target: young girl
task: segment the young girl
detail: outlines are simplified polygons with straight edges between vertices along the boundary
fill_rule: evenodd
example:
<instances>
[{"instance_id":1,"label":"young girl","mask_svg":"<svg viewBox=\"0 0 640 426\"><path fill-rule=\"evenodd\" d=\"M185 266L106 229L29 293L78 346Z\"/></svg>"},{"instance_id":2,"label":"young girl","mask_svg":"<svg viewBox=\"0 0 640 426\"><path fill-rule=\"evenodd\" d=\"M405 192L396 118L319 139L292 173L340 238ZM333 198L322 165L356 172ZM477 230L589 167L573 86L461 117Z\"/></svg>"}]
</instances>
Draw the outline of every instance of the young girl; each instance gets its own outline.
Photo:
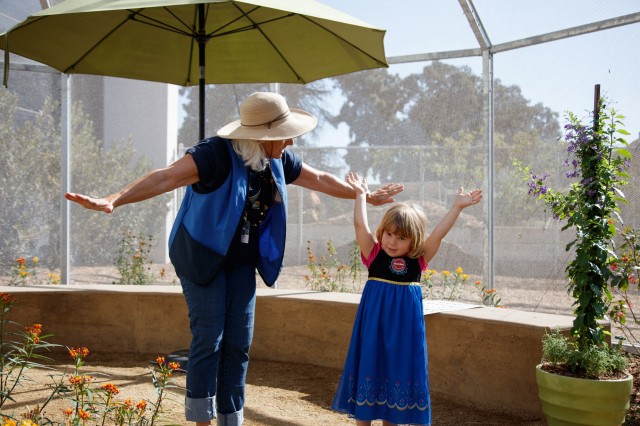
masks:
<instances>
[{"instance_id":1,"label":"young girl","mask_svg":"<svg viewBox=\"0 0 640 426\"><path fill-rule=\"evenodd\" d=\"M332 406L333 410L345 413L356 420L356 426L371 425L371 420L381 420L384 426L399 424L431 425L430 395L428 381L426 340L420 280L422 272L438 250L442 240L452 227L463 209L480 202L483 193L477 189L465 194L459 189L452 207L428 236L427 233L427 217L418 206L402 203L397 204L387 210L374 235L368 227L365 198L367 193L367 181L351 171L345 179L357 193L354 209L354 222L357 241L360 247L363 263L368 267L369 273L354 324L348 354Z\"/></svg>"}]
</instances>

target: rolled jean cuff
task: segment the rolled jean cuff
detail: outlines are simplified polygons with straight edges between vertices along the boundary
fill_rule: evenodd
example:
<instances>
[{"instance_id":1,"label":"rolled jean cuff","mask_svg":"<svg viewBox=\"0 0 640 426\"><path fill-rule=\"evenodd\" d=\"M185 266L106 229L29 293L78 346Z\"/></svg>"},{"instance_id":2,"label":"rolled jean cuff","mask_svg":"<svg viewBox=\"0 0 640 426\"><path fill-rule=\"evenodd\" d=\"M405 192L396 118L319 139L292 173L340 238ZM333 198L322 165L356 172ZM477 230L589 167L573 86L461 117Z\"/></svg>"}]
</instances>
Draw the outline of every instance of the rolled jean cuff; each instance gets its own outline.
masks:
<instances>
[{"instance_id":1,"label":"rolled jean cuff","mask_svg":"<svg viewBox=\"0 0 640 426\"><path fill-rule=\"evenodd\" d=\"M193 398L185 397L185 415L187 421L196 422L207 422L216 417L215 396L211 397L201 398Z\"/></svg>"},{"instance_id":2,"label":"rolled jean cuff","mask_svg":"<svg viewBox=\"0 0 640 426\"><path fill-rule=\"evenodd\" d=\"M217 413L217 426L241 426L243 422L243 409L242 409L234 413L228 414Z\"/></svg>"}]
</instances>

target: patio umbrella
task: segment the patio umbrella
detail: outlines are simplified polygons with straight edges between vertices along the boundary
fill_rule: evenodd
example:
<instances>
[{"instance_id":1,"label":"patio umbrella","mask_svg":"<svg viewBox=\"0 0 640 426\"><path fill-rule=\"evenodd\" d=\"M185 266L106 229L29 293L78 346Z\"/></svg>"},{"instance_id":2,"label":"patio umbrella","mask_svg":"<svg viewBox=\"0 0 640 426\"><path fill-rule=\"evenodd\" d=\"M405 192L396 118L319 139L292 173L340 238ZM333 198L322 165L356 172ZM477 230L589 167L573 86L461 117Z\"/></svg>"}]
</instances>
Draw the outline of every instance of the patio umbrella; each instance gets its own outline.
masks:
<instances>
[{"instance_id":1,"label":"patio umbrella","mask_svg":"<svg viewBox=\"0 0 640 426\"><path fill-rule=\"evenodd\" d=\"M33 15L0 36L0 47L5 50L5 87L7 82L9 52L46 64L64 73L92 74L169 83L184 86L199 85L200 139L204 139L204 85L212 83L303 83L356 71L387 66L383 45L384 32L348 15L312 0L248 0L244 1L214 0L67 0Z\"/></svg>"}]
</instances>

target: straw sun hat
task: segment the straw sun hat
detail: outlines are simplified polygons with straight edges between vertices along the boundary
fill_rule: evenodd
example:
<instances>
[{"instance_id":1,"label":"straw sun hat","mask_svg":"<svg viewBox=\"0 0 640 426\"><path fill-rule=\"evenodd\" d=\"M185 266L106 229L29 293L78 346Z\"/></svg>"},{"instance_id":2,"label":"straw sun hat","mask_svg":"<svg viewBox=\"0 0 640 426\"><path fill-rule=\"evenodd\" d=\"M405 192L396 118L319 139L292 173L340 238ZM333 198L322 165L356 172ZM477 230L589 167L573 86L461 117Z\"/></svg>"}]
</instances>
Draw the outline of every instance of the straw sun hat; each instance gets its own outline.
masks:
<instances>
[{"instance_id":1,"label":"straw sun hat","mask_svg":"<svg viewBox=\"0 0 640 426\"><path fill-rule=\"evenodd\" d=\"M289 108L284 97L277 93L265 92L257 92L250 95L240 106L240 119L227 124L217 132L218 136L230 139L247 139L265 141L290 139L305 134L317 126L317 118L304 110Z\"/></svg>"}]
</instances>

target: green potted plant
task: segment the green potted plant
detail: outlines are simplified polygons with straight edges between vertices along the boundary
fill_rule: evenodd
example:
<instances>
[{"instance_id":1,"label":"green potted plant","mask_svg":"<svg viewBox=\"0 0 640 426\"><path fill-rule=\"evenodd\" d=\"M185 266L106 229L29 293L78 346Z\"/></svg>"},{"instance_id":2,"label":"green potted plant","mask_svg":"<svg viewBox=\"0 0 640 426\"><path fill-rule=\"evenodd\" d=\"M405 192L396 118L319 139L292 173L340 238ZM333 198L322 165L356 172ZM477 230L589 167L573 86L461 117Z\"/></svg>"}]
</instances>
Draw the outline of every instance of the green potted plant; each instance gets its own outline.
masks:
<instances>
[{"instance_id":1,"label":"green potted plant","mask_svg":"<svg viewBox=\"0 0 640 426\"><path fill-rule=\"evenodd\" d=\"M618 259L615 242L616 225L623 225L619 213L619 204L626 201L620 187L625 186L631 157L624 136L629 134L622 127L622 117L602 99L596 85L596 100L592 125L586 125L572 113L568 113L564 139L568 155L565 165L570 168L565 175L573 181L566 190L557 191L544 184L549 174L538 176L518 162L513 162L527 181L529 193L545 204L545 209L558 219L566 222L562 229L575 231L575 237L565 248L574 254L566 269L568 292L573 297L574 319L569 338L556 331L546 334L543 340L543 359L536 372L542 408L550 425L561 424L619 425L623 422L628 409L633 377L626 372L626 357L619 344L611 346L604 322L612 297L612 289L623 282L613 272L611 267ZM615 391L620 394L620 402L612 402ZM593 412L602 407L603 412Z\"/></svg>"}]
</instances>

